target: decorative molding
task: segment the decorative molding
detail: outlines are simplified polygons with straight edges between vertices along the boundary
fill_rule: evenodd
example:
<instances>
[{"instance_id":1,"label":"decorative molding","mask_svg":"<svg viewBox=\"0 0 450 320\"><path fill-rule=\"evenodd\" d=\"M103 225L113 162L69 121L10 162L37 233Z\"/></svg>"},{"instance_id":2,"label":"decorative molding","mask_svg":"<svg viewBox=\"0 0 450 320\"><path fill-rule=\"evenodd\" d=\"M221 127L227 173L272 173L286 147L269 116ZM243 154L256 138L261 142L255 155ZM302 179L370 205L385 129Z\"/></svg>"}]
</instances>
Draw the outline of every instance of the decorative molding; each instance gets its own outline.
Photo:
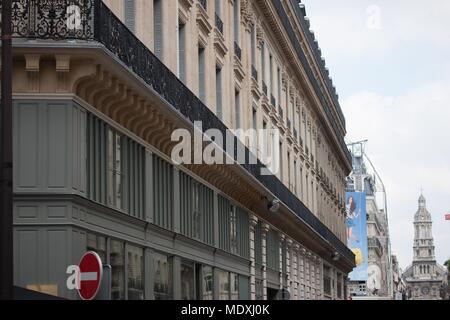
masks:
<instances>
[{"instance_id":1,"label":"decorative molding","mask_svg":"<svg viewBox=\"0 0 450 320\"><path fill-rule=\"evenodd\" d=\"M25 68L27 73L28 91L31 92L35 92L35 93L39 92L40 86L40 77L39 73L40 69L40 55L36 54L25 54L25 59L26 63Z\"/></svg>"}]
</instances>

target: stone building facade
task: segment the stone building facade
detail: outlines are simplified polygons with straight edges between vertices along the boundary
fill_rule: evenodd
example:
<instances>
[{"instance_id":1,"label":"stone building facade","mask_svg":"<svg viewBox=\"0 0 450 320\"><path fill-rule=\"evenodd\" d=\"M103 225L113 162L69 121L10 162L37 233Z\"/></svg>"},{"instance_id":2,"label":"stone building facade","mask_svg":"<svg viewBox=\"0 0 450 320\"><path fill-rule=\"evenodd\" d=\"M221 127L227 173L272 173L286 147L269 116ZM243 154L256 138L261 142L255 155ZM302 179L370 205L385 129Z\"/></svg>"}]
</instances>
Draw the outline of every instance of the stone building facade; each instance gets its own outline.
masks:
<instances>
[{"instance_id":1,"label":"stone building facade","mask_svg":"<svg viewBox=\"0 0 450 320\"><path fill-rule=\"evenodd\" d=\"M354 255L345 247L345 178L351 170L351 160L344 142L345 122L336 93L303 7L295 1L129 0L67 1L14 1L14 55L13 78L14 110L14 204L15 284L74 300L77 294L66 287L66 267L77 263L86 250L96 251L104 263L112 266L112 299L277 299L281 289L289 290L291 299L341 299L345 298L346 276L354 265ZM171 158L173 130L182 128L194 133L194 121L202 121L203 133L210 129L278 129L281 133L280 149L281 169L277 175L260 175L261 164L239 164L234 157L231 165L174 164ZM246 154L259 156L258 150L274 147L264 139L251 143L244 139ZM276 214L267 208L275 199L281 202Z\"/></svg>"}]
</instances>

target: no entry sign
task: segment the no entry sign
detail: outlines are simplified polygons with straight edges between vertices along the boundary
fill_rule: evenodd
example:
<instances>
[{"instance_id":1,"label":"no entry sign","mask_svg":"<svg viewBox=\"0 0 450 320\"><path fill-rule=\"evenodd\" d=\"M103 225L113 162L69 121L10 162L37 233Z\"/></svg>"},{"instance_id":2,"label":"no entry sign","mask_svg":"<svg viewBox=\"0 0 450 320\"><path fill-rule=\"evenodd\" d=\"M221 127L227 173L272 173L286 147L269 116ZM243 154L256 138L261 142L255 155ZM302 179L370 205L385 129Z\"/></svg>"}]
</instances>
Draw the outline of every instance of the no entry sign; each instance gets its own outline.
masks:
<instances>
[{"instance_id":1,"label":"no entry sign","mask_svg":"<svg viewBox=\"0 0 450 320\"><path fill-rule=\"evenodd\" d=\"M91 300L95 298L99 289L101 282L103 269L101 260L97 253L93 252L88 252L83 255L79 264L80 274L80 284L78 292L82 300Z\"/></svg>"}]
</instances>

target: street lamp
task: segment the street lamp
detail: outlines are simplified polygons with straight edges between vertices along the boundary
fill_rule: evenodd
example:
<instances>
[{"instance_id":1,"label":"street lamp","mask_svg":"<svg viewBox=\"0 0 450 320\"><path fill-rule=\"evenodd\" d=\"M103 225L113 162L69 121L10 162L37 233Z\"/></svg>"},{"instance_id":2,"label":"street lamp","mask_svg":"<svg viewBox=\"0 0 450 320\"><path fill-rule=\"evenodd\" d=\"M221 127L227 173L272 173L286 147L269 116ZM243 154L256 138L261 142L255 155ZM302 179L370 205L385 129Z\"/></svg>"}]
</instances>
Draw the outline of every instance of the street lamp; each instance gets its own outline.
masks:
<instances>
[{"instance_id":1,"label":"street lamp","mask_svg":"<svg viewBox=\"0 0 450 320\"><path fill-rule=\"evenodd\" d=\"M13 299L13 252L12 219L12 69L12 23L11 19L12 5L11 0L2 0L2 24L1 41L2 45L1 72L1 129L0 133L1 137L0 144L0 300Z\"/></svg>"}]
</instances>

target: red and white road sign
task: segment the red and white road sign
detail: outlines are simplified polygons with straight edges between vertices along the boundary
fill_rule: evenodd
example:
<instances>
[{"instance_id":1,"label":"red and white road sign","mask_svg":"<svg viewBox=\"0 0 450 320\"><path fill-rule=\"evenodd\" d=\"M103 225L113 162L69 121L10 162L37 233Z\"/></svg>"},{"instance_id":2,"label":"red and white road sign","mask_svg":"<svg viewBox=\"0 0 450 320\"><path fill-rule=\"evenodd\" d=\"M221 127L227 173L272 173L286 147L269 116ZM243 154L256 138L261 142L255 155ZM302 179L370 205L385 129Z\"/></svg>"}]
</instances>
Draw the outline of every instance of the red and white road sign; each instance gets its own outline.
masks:
<instances>
[{"instance_id":1,"label":"red and white road sign","mask_svg":"<svg viewBox=\"0 0 450 320\"><path fill-rule=\"evenodd\" d=\"M78 292L82 300L93 300L98 292L100 286L103 273L102 261L96 252L88 252L83 255L79 264L80 273L79 278L80 283L79 287Z\"/></svg>"}]
</instances>

